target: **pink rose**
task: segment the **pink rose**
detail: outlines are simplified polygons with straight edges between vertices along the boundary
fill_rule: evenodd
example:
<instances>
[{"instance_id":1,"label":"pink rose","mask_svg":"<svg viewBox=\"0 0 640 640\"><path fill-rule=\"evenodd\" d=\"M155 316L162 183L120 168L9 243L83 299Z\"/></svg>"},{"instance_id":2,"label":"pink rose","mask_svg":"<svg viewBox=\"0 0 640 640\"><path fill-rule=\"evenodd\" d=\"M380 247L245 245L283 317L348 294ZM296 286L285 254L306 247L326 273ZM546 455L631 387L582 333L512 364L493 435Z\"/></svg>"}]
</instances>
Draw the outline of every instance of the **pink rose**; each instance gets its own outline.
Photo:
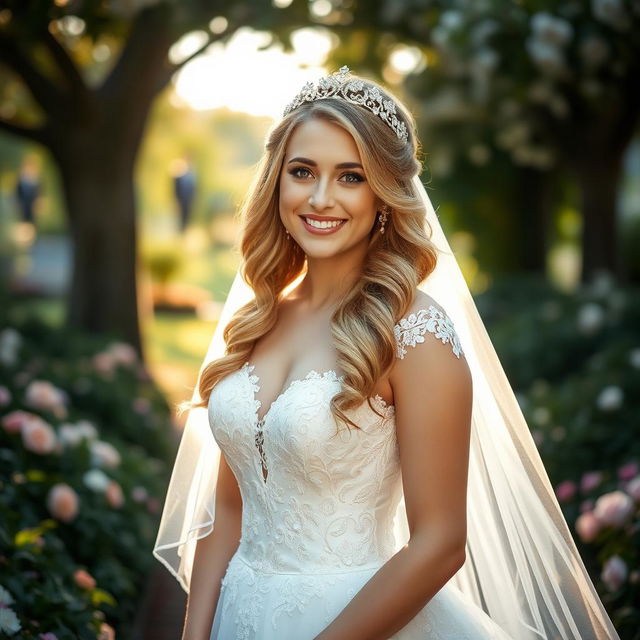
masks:
<instances>
[{"instance_id":1,"label":"pink rose","mask_svg":"<svg viewBox=\"0 0 640 640\"><path fill-rule=\"evenodd\" d=\"M37 409L50 411L59 418L65 418L67 414L67 410L65 406L67 399L65 392L59 389L49 382L44 380L33 380L28 385L25 391L25 403L29 406Z\"/></svg>"},{"instance_id":2,"label":"pink rose","mask_svg":"<svg viewBox=\"0 0 640 640\"><path fill-rule=\"evenodd\" d=\"M638 464L634 462L631 462L624 465L618 469L618 477L623 480L628 480L632 478L637 475L640 471Z\"/></svg>"},{"instance_id":3,"label":"pink rose","mask_svg":"<svg viewBox=\"0 0 640 640\"><path fill-rule=\"evenodd\" d=\"M594 515L599 519L602 524L616 527L620 527L624 524L635 508L634 502L629 495L618 490L600 496L597 500L594 509Z\"/></svg>"},{"instance_id":4,"label":"pink rose","mask_svg":"<svg viewBox=\"0 0 640 640\"><path fill-rule=\"evenodd\" d=\"M630 480L626 487L626 491L636 502L640 502L640 474L631 480Z\"/></svg>"},{"instance_id":5,"label":"pink rose","mask_svg":"<svg viewBox=\"0 0 640 640\"><path fill-rule=\"evenodd\" d=\"M131 495L132 499L136 502L141 503L146 501L148 497L148 493L145 487L137 486L132 489Z\"/></svg>"},{"instance_id":6,"label":"pink rose","mask_svg":"<svg viewBox=\"0 0 640 640\"><path fill-rule=\"evenodd\" d=\"M623 559L616 555L614 555L606 561L601 574L601 577L607 588L611 591L616 591L623 585L626 580L628 572L627 566Z\"/></svg>"},{"instance_id":7,"label":"pink rose","mask_svg":"<svg viewBox=\"0 0 640 640\"><path fill-rule=\"evenodd\" d=\"M20 410L16 410L5 415L2 419L2 425L6 432L15 434L20 433L25 422L30 419L38 417L34 414Z\"/></svg>"},{"instance_id":8,"label":"pink rose","mask_svg":"<svg viewBox=\"0 0 640 640\"><path fill-rule=\"evenodd\" d=\"M124 497L122 489L119 483L115 481L111 481L107 487L105 491L105 496L108 503L112 508L120 508L124 503Z\"/></svg>"},{"instance_id":9,"label":"pink rose","mask_svg":"<svg viewBox=\"0 0 640 640\"><path fill-rule=\"evenodd\" d=\"M94 578L86 570L82 569L77 569L73 575L75 583L81 588L90 590L96 588L96 582Z\"/></svg>"},{"instance_id":10,"label":"pink rose","mask_svg":"<svg viewBox=\"0 0 640 640\"><path fill-rule=\"evenodd\" d=\"M47 508L53 517L64 522L71 522L77 515L79 507L79 499L77 494L74 489L65 483L58 483L51 488L47 497Z\"/></svg>"},{"instance_id":11,"label":"pink rose","mask_svg":"<svg viewBox=\"0 0 640 640\"><path fill-rule=\"evenodd\" d=\"M48 633L43 633L39 634L38 639L41 640L58 640L57 636L52 632L46 632Z\"/></svg>"},{"instance_id":12,"label":"pink rose","mask_svg":"<svg viewBox=\"0 0 640 640\"><path fill-rule=\"evenodd\" d=\"M96 640L115 640L115 631L111 626L104 622L102 622L100 627L99 634Z\"/></svg>"},{"instance_id":13,"label":"pink rose","mask_svg":"<svg viewBox=\"0 0 640 640\"><path fill-rule=\"evenodd\" d=\"M582 513L593 510L595 504L593 500L589 499L582 501L579 508L580 508L580 512Z\"/></svg>"},{"instance_id":14,"label":"pink rose","mask_svg":"<svg viewBox=\"0 0 640 640\"><path fill-rule=\"evenodd\" d=\"M601 471L589 471L591 472L584 473L581 479L580 488L583 493L587 493L595 489L601 484L603 475Z\"/></svg>"},{"instance_id":15,"label":"pink rose","mask_svg":"<svg viewBox=\"0 0 640 640\"><path fill-rule=\"evenodd\" d=\"M0 406L7 406L11 401L11 394L9 390L6 386L0 386Z\"/></svg>"},{"instance_id":16,"label":"pink rose","mask_svg":"<svg viewBox=\"0 0 640 640\"><path fill-rule=\"evenodd\" d=\"M557 497L560 502L565 502L573 498L576 492L577 487L575 483L571 481L565 481L556 486L556 493Z\"/></svg>"},{"instance_id":17,"label":"pink rose","mask_svg":"<svg viewBox=\"0 0 640 640\"><path fill-rule=\"evenodd\" d=\"M136 397L132 403L132 407L135 412L140 415L144 415L148 413L151 409L151 405L150 401L146 398L142 397Z\"/></svg>"},{"instance_id":18,"label":"pink rose","mask_svg":"<svg viewBox=\"0 0 640 640\"><path fill-rule=\"evenodd\" d=\"M57 444L57 440L55 432L51 426L43 420L37 416L34 416L26 420L23 424L21 432L23 443L26 449L33 452L41 455L45 455L53 452Z\"/></svg>"},{"instance_id":19,"label":"pink rose","mask_svg":"<svg viewBox=\"0 0 640 640\"><path fill-rule=\"evenodd\" d=\"M152 514L156 514L159 513L160 509L160 505L159 501L155 498L154 497L150 497L147 501L146 505L147 507L148 512Z\"/></svg>"},{"instance_id":20,"label":"pink rose","mask_svg":"<svg viewBox=\"0 0 640 640\"><path fill-rule=\"evenodd\" d=\"M576 531L583 542L588 543L593 541L601 529L602 523L592 512L588 511L581 514L577 519L575 525Z\"/></svg>"},{"instance_id":21,"label":"pink rose","mask_svg":"<svg viewBox=\"0 0 640 640\"><path fill-rule=\"evenodd\" d=\"M108 350L112 357L115 363L127 366L131 366L136 363L138 358L136 350L129 344L122 342L114 342L109 345Z\"/></svg>"},{"instance_id":22,"label":"pink rose","mask_svg":"<svg viewBox=\"0 0 640 640\"><path fill-rule=\"evenodd\" d=\"M110 353L105 351L97 353L93 356L92 361L94 367L97 372L108 378L113 377L113 374L116 363L114 359Z\"/></svg>"}]
</instances>

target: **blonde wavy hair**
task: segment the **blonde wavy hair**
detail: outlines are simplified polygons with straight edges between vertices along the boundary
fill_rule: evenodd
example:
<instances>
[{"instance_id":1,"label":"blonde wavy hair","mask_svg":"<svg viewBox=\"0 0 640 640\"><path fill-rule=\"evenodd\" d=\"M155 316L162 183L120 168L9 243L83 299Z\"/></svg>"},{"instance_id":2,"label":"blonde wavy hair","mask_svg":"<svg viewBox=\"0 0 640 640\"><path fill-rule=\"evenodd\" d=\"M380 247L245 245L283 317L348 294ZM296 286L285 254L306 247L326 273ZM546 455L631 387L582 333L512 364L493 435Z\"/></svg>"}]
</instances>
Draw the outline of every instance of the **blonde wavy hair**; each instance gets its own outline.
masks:
<instances>
[{"instance_id":1,"label":"blonde wavy hair","mask_svg":"<svg viewBox=\"0 0 640 640\"><path fill-rule=\"evenodd\" d=\"M180 407L207 407L212 389L220 379L237 370L247 361L255 343L275 325L283 292L305 269L305 254L296 242L287 238L279 214L279 180L289 139L298 125L315 118L340 126L352 136L358 149L366 178L374 193L392 209L382 235L377 222L372 228L368 250L359 280L340 302L331 319L331 334L338 356L337 365L344 374L342 389L331 401L331 411L336 419L360 429L345 413L366 400L373 411L381 415L371 404L370 399L377 381L388 374L394 362L396 350L393 326L406 313L412 302L418 285L436 266L436 250L425 227L426 212L420 196L412 185L412 178L421 172L415 122L407 108L390 92L371 80L358 78L370 87L377 87L382 94L396 104L398 118L405 122L410 137L404 143L385 122L366 108L335 97L304 103L292 111L270 130L254 179L239 210L242 230L240 244L242 277L255 293L255 298L238 310L223 331L226 355L207 364L201 373L198 385L200 402L185 403Z\"/></svg>"}]
</instances>

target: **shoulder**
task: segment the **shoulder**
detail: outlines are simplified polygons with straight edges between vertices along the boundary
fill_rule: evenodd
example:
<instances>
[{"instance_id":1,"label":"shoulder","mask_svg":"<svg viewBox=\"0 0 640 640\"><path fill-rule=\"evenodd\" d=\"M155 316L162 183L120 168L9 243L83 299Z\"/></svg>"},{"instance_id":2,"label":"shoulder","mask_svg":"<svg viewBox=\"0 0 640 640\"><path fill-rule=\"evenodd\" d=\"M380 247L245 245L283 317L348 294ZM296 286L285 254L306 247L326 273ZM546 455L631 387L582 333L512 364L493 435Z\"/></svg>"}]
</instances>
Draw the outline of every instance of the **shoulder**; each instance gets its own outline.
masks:
<instances>
[{"instance_id":1,"label":"shoulder","mask_svg":"<svg viewBox=\"0 0 640 640\"><path fill-rule=\"evenodd\" d=\"M438 528L454 549L464 548L466 501L466 484L473 398L471 374L451 320L444 309L432 298L419 290L407 312L395 326L398 352L389 377L395 405L395 428L399 450L407 518L411 537L421 538L420 532Z\"/></svg>"},{"instance_id":2,"label":"shoulder","mask_svg":"<svg viewBox=\"0 0 640 640\"><path fill-rule=\"evenodd\" d=\"M449 412L452 408L469 406L472 394L472 377L452 320L442 306L430 296L418 290L408 311L394 327L397 348L396 359L390 373L390 382L393 389L394 401L399 408L409 408L412 419L417 417L416 411L424 410L425 416L437 411L436 407L442 405Z\"/></svg>"},{"instance_id":3,"label":"shoulder","mask_svg":"<svg viewBox=\"0 0 640 640\"><path fill-rule=\"evenodd\" d=\"M433 338L448 346L451 353L459 359L463 354L459 338L456 332L453 322L444 309L432 297L418 289L408 313L395 324L394 331L396 342L396 357L403 360L408 352L408 347L414 348L420 343L425 343L425 334L430 334Z\"/></svg>"}]
</instances>

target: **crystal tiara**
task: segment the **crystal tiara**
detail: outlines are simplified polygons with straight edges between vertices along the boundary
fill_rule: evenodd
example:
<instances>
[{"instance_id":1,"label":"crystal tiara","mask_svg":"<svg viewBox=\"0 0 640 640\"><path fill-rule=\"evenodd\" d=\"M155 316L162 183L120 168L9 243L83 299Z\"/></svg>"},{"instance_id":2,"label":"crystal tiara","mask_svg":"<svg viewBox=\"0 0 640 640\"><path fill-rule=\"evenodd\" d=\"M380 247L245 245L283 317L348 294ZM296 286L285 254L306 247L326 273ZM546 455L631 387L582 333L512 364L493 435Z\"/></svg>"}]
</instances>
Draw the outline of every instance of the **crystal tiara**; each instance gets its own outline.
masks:
<instances>
[{"instance_id":1,"label":"crystal tiara","mask_svg":"<svg viewBox=\"0 0 640 640\"><path fill-rule=\"evenodd\" d=\"M347 66L342 66L338 71L329 76L320 79L315 86L312 82L306 83L291 103L287 105L283 113L283 117L303 103L333 97L342 98L352 103L365 107L378 116L393 129L399 139L406 143L408 139L407 126L396 117L396 106L394 102L385 98L377 87L367 87L361 79L347 78L350 71Z\"/></svg>"}]
</instances>

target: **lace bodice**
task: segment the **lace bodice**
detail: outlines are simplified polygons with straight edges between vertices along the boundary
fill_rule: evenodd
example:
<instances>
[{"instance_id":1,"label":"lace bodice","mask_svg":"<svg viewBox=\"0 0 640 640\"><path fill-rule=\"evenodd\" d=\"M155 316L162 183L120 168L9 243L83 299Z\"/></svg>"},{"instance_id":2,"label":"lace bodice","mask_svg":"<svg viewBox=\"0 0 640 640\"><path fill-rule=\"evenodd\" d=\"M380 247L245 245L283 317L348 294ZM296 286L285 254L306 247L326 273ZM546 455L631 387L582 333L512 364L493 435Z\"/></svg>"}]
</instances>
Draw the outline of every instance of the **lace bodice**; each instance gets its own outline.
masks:
<instances>
[{"instance_id":1,"label":"lace bodice","mask_svg":"<svg viewBox=\"0 0 640 640\"><path fill-rule=\"evenodd\" d=\"M278 573L298 572L321 573L379 566L394 554L393 520L401 495L401 474L395 428L395 408L377 395L370 399L378 414L365 402L348 413L362 430L338 428L330 409L330 400L340 389L342 378L332 370L323 372L311 371L302 379L295 380L275 399L262 419L258 419L260 404L256 397L261 383L252 365L247 361L241 368L219 381L211 393L208 411L212 432L238 482L243 502L242 530L239 551L244 559L260 571ZM460 344L451 322L442 312L431 306L401 320L395 327L399 359L405 356L408 347L424 341L427 331L444 343L450 343L456 356L461 354Z\"/></svg>"}]
</instances>

